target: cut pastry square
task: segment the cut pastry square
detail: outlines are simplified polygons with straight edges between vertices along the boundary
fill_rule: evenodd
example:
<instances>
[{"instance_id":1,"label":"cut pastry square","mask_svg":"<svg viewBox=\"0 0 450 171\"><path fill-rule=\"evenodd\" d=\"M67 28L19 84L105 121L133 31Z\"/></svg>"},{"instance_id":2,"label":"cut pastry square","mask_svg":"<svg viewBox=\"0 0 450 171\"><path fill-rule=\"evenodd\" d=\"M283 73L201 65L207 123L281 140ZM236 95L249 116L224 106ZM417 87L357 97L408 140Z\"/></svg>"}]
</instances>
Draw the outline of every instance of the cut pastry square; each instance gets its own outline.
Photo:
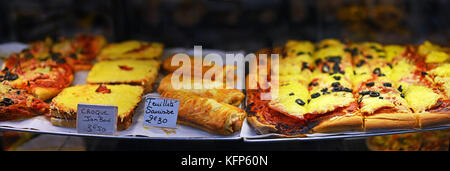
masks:
<instances>
[{"instance_id":1,"label":"cut pastry square","mask_svg":"<svg viewBox=\"0 0 450 171\"><path fill-rule=\"evenodd\" d=\"M118 43L114 43L106 45L102 50L98 56L98 60L106 60L127 59L160 59L163 53L164 45L160 43L154 42L149 42L133 40L129 40L131 41L126 41Z\"/></svg>"},{"instance_id":2,"label":"cut pastry square","mask_svg":"<svg viewBox=\"0 0 450 171\"><path fill-rule=\"evenodd\" d=\"M161 93L161 97L170 98L180 100L177 122L181 124L190 126L204 130L214 134L229 135L240 131L244 120L246 116L246 112L242 109L232 105L224 103L221 103L213 99L199 96L177 91L166 91Z\"/></svg>"},{"instance_id":3,"label":"cut pastry square","mask_svg":"<svg viewBox=\"0 0 450 171\"><path fill-rule=\"evenodd\" d=\"M91 70L90 70L86 79L86 82L90 84L123 84L140 85L144 87L145 93L153 91L153 84L157 77L160 65L160 62L153 60L143 60L121 59L123 60L101 61L95 64Z\"/></svg>"},{"instance_id":4,"label":"cut pastry square","mask_svg":"<svg viewBox=\"0 0 450 171\"><path fill-rule=\"evenodd\" d=\"M183 80L179 83L172 82L172 78L173 74L169 74L162 79L160 83L157 91L160 93L167 92L173 92L175 91L184 93L190 95L194 95L202 97L209 98L213 99L221 103L229 104L235 106L239 106L245 97L244 93L238 89L228 89L224 88L223 83L215 81L209 82L203 82L202 86L210 86L211 88L194 88L195 81L194 83L193 79L183 82ZM174 85L180 86L176 88ZM190 88L184 88L188 86ZM213 88L217 86L219 88Z\"/></svg>"},{"instance_id":5,"label":"cut pastry square","mask_svg":"<svg viewBox=\"0 0 450 171\"><path fill-rule=\"evenodd\" d=\"M143 93L143 88L140 86L136 86L124 84L120 85L80 85L69 87L65 89L53 99L50 105L50 119L52 124L56 126L69 127L76 127L77 107L79 103L118 106L117 130L125 130L131 125L135 109L140 101Z\"/></svg>"}]
</instances>

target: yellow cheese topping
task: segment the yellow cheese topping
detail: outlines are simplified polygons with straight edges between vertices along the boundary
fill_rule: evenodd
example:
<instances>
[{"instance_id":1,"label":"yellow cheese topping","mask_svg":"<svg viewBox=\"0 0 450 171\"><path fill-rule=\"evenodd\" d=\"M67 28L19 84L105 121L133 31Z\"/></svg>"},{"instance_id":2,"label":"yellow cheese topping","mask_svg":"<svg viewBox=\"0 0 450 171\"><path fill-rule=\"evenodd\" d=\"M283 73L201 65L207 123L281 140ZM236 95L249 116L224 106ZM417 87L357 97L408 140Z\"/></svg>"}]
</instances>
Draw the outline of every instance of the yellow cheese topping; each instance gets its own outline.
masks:
<instances>
[{"instance_id":1,"label":"yellow cheese topping","mask_svg":"<svg viewBox=\"0 0 450 171\"><path fill-rule=\"evenodd\" d=\"M446 61L449 57L450 56L446 53L441 51L433 51L429 53L426 57L425 62L428 63L441 63Z\"/></svg>"},{"instance_id":2,"label":"yellow cheese topping","mask_svg":"<svg viewBox=\"0 0 450 171\"><path fill-rule=\"evenodd\" d=\"M66 88L52 100L52 105L54 104L64 109L61 110L70 110L77 111L77 105L80 103L90 104L109 105L113 105L118 107L118 116L122 119L135 108L136 105L140 102L143 91L143 88L140 86L136 86L121 84L123 85L106 85L106 87L112 91L109 93L100 93L96 91L99 85L79 85Z\"/></svg>"},{"instance_id":3,"label":"yellow cheese topping","mask_svg":"<svg viewBox=\"0 0 450 171\"><path fill-rule=\"evenodd\" d=\"M375 112L377 110L384 107L394 107L395 105L389 101L384 99L380 99L377 97L364 96L362 101L363 105L362 104L361 112L369 114L371 114Z\"/></svg>"},{"instance_id":4,"label":"yellow cheese topping","mask_svg":"<svg viewBox=\"0 0 450 171\"><path fill-rule=\"evenodd\" d=\"M326 59L327 57L334 56L339 56L344 57L342 56L344 53L344 49L342 47L338 46L332 46L330 47L321 49L317 51L314 55L315 59Z\"/></svg>"},{"instance_id":5,"label":"yellow cheese topping","mask_svg":"<svg viewBox=\"0 0 450 171\"><path fill-rule=\"evenodd\" d=\"M356 101L355 100L352 93L344 92L332 92L332 93L324 95L320 95L319 97L311 99L310 103L308 104L309 112L313 114L316 114L329 112L341 107L349 106L352 102Z\"/></svg>"},{"instance_id":6,"label":"yellow cheese topping","mask_svg":"<svg viewBox=\"0 0 450 171\"><path fill-rule=\"evenodd\" d=\"M427 87L418 85L409 85L407 89L405 90L404 91L405 98L406 100L412 108L414 112L423 112L427 109L428 109L434 106L437 102L440 97L440 95L436 93L431 89Z\"/></svg>"},{"instance_id":7,"label":"yellow cheese topping","mask_svg":"<svg viewBox=\"0 0 450 171\"><path fill-rule=\"evenodd\" d=\"M429 74L439 76L446 77L450 77L450 63L446 63L442 65L433 69L428 72Z\"/></svg>"},{"instance_id":8,"label":"yellow cheese topping","mask_svg":"<svg viewBox=\"0 0 450 171\"><path fill-rule=\"evenodd\" d=\"M142 81L148 79L152 78L156 78L159 68L159 62L155 60L136 60L126 59L128 60L123 60L103 61L96 63L88 74L86 82L91 83L117 83Z\"/></svg>"},{"instance_id":9,"label":"yellow cheese topping","mask_svg":"<svg viewBox=\"0 0 450 171\"><path fill-rule=\"evenodd\" d=\"M158 58L162 53L163 49L163 45L164 44L152 42L154 43L140 41L130 40L131 41L126 41L124 42L111 44L102 49L100 53L98 58L101 60L106 59L130 58ZM141 49L139 49L145 46L150 46L149 48ZM139 50L139 52L129 53L135 50Z\"/></svg>"},{"instance_id":10,"label":"yellow cheese topping","mask_svg":"<svg viewBox=\"0 0 450 171\"><path fill-rule=\"evenodd\" d=\"M307 100L309 97L309 93L307 87L304 85L295 81L290 81L288 82L280 83L279 92L279 96L269 102L269 107L270 107L281 112L282 112L299 117L303 114L307 113L308 111L307 104Z\"/></svg>"},{"instance_id":11,"label":"yellow cheese topping","mask_svg":"<svg viewBox=\"0 0 450 171\"><path fill-rule=\"evenodd\" d=\"M304 71L309 72L311 71L307 68L303 68L303 63L307 63L306 64L308 67L312 65L313 64L312 59L309 55L305 54L297 57L289 57L282 59L280 59L279 64L279 74L282 75L299 74L303 72Z\"/></svg>"},{"instance_id":12,"label":"yellow cheese topping","mask_svg":"<svg viewBox=\"0 0 450 171\"><path fill-rule=\"evenodd\" d=\"M404 52L405 52L406 48L404 46L396 45L387 45L384 47L386 54L386 59L387 61L391 61L396 57L400 55Z\"/></svg>"},{"instance_id":13,"label":"yellow cheese topping","mask_svg":"<svg viewBox=\"0 0 450 171\"><path fill-rule=\"evenodd\" d=\"M392 80L395 82L397 82L402 78L408 75L415 70L416 66L410 63L406 60L399 60L397 64L394 66L390 75L391 80Z\"/></svg>"},{"instance_id":14,"label":"yellow cheese topping","mask_svg":"<svg viewBox=\"0 0 450 171\"><path fill-rule=\"evenodd\" d=\"M420 45L419 45L418 49L418 53L423 56L424 56L432 52L433 51L439 51L443 49L438 45L433 44L429 41L425 41L425 42Z\"/></svg>"},{"instance_id":15,"label":"yellow cheese topping","mask_svg":"<svg viewBox=\"0 0 450 171\"><path fill-rule=\"evenodd\" d=\"M306 55L309 53L313 53L315 48L313 43L309 41L304 41L290 40L286 42L285 47L287 55L288 56L298 56L299 51L300 52L303 52L304 55Z\"/></svg>"}]
</instances>

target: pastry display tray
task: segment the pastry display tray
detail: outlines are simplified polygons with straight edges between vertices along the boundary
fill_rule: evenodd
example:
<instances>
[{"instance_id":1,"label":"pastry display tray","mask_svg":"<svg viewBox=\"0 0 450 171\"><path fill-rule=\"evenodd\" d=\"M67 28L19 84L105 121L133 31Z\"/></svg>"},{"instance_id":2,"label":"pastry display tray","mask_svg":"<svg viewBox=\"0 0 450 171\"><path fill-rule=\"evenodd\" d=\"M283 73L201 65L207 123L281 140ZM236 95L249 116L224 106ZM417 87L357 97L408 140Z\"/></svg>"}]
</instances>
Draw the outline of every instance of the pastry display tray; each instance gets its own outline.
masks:
<instances>
[{"instance_id":1,"label":"pastry display tray","mask_svg":"<svg viewBox=\"0 0 450 171\"><path fill-rule=\"evenodd\" d=\"M135 112L132 123L128 129L121 131L116 131L116 135L105 135L81 134L77 132L76 128L69 128L54 126L51 123L45 116L39 116L18 121L4 121L0 122L0 130L18 131L47 134L93 137L114 138L137 139L145 139L196 140L237 140L241 139L240 132L230 135L222 135L214 134L195 128L183 125L177 124L176 128L165 128L149 126L144 126L144 114L143 110L144 106L144 101L146 96L159 97L158 93L153 92L144 95ZM28 46L18 43L10 43L6 44L0 45L0 52L3 52L3 56L7 56L11 53L20 51ZM190 55L194 53L193 49L175 48L165 49L162 59L163 60L172 54L181 52ZM86 84L86 78L89 71L80 71L74 73L74 78L72 85ZM228 53L232 53L235 54L240 53L244 54L244 51L228 52L217 50L203 49L201 54L206 55L210 53L216 53L223 57ZM161 68L159 74L154 86L155 91L159 85L159 81L164 77L164 73ZM4 60L0 60L0 64L2 64ZM243 109L244 105L241 106Z\"/></svg>"},{"instance_id":2,"label":"pastry display tray","mask_svg":"<svg viewBox=\"0 0 450 171\"><path fill-rule=\"evenodd\" d=\"M372 136L389 135L396 134L411 133L437 130L450 129L450 125L445 125L434 127L418 129L409 129L387 130L383 130L363 132L357 132L353 131L333 133L321 133L307 134L295 136L287 136L280 134L272 134L258 135L250 125L249 123L245 122L242 129L241 134L244 142L269 142L292 141L305 141L322 140L337 139L341 139L362 138Z\"/></svg>"},{"instance_id":3,"label":"pastry display tray","mask_svg":"<svg viewBox=\"0 0 450 171\"><path fill-rule=\"evenodd\" d=\"M375 132L356 132L324 133L307 134L295 137L287 137L283 135L275 134L258 135L247 121L245 121L240 132L227 136L214 134L195 128L183 125L177 124L176 128L145 127L143 123L144 116L143 112L144 104L143 102L146 96L158 96L158 93L151 93L144 95L143 99L136 109L132 123L127 130L117 131L115 135L79 134L75 128L68 128L53 126L45 116L39 116L19 121L4 121L0 122L0 131L13 131L28 132L42 134L47 134L71 136L110 138L119 139L178 140L242 140L245 142L267 142L290 141L301 141L320 140L350 138L358 138L372 136L396 134L409 133L435 130L450 129L450 125L445 125L431 128L407 130L382 130ZM0 45L0 53L4 56L12 52L19 51L27 45L17 43ZM180 48L165 49L162 61L172 53L183 52L193 56L193 50ZM73 85L82 84L86 84L85 80L87 75L88 71L75 72ZM226 53L245 53L243 52L228 52L217 50L213 50L203 49L203 56L213 52L224 57ZM155 85L155 91L159 82L165 74L161 71ZM0 60L0 65L4 61ZM244 108L245 104L241 106Z\"/></svg>"}]
</instances>

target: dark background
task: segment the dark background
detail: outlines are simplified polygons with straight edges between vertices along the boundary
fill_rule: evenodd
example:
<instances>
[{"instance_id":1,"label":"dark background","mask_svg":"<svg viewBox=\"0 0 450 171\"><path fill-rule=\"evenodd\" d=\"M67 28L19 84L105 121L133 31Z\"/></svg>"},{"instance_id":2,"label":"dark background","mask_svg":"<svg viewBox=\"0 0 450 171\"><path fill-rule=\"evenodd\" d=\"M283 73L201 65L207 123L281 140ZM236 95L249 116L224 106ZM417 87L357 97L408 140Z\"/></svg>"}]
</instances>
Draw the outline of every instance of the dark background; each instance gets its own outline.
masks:
<instances>
[{"instance_id":1,"label":"dark background","mask_svg":"<svg viewBox=\"0 0 450 171\"><path fill-rule=\"evenodd\" d=\"M191 48L195 45L201 45L205 48L228 50L242 50L253 52L261 48L284 44L287 39L311 40L315 42L327 38L337 38L344 41L375 41L388 44L392 43L403 44L408 43L419 44L426 40L446 46L450 41L450 1L442 0L369 0L365 1L353 0L218 0L99 0L18 0L12 1L0 0L0 43L16 41L25 43L44 39L48 37L55 39L62 36L72 36L79 32L103 34L111 43L131 39L163 42L167 48L174 47ZM88 150L175 150L197 151L202 150L227 150L231 151L276 150L288 151L297 150L366 150L365 138L355 139L342 139L322 141L289 142L245 143L241 141L178 141L156 140L148 141L90 138L85 138Z\"/></svg>"},{"instance_id":2,"label":"dark background","mask_svg":"<svg viewBox=\"0 0 450 171\"><path fill-rule=\"evenodd\" d=\"M377 41L383 43L409 43L418 44L426 40L443 45L447 45L450 39L450 14L447 10L450 6L450 1L442 0L369 0L365 1L353 0L210 0L100 0L95 1L85 0L18 0L12 1L0 0L0 42L18 41L23 42L42 40L46 37L56 38L60 36L71 36L79 32L104 34L110 42L133 39L163 42L168 47L184 47L191 48L195 45L202 45L206 48L229 50L245 50L252 51L269 46L282 44L288 39L300 39L316 41L326 38L338 38L342 40L359 41Z\"/></svg>"}]
</instances>

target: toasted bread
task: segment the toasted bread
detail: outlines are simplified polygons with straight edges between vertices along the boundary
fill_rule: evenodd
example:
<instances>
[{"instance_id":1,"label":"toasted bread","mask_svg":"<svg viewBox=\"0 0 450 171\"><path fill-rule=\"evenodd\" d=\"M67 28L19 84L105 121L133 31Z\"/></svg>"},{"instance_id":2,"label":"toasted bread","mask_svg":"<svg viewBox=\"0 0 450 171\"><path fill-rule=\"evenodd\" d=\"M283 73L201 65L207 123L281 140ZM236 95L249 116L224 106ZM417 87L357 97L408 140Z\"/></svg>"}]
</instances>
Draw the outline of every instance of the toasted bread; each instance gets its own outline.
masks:
<instances>
[{"instance_id":1,"label":"toasted bread","mask_svg":"<svg viewBox=\"0 0 450 171\"><path fill-rule=\"evenodd\" d=\"M52 99L50 109L51 121L53 125L67 127L74 127L76 122L77 112L77 105L80 103L89 104L112 105L119 107L118 108L117 130L122 130L127 129L131 124L135 109L140 101L143 93L143 88L140 86L136 86L124 84L119 85L79 85L70 87L63 90L59 95Z\"/></svg>"},{"instance_id":2,"label":"toasted bread","mask_svg":"<svg viewBox=\"0 0 450 171\"><path fill-rule=\"evenodd\" d=\"M120 84L122 83L136 85L143 85L145 93L153 91L153 83L157 77L160 64L160 62L153 60L140 60L122 59L124 60L103 61L96 63L89 73L87 77L86 82L90 84Z\"/></svg>"}]
</instances>

